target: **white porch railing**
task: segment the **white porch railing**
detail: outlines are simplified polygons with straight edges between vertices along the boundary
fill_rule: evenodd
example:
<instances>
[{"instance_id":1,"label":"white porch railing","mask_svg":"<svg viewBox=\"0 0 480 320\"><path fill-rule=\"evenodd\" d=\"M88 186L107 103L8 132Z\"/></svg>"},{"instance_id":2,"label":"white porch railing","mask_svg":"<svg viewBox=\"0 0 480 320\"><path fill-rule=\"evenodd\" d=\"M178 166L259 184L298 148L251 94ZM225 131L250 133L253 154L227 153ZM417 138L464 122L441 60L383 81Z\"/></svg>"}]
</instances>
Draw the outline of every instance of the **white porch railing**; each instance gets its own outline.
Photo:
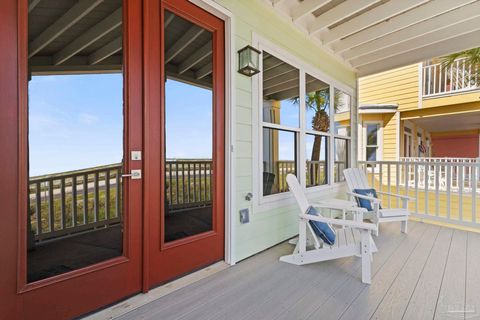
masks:
<instances>
[{"instance_id":1,"label":"white porch railing","mask_svg":"<svg viewBox=\"0 0 480 320\"><path fill-rule=\"evenodd\" d=\"M471 162L454 162L430 161L423 159L423 161L410 160L406 161L359 161L359 167L365 170L372 186L384 192L398 193L414 197L418 200L411 203L409 208L415 217L446 222L447 223L480 228L480 163L475 161ZM399 206L397 199L389 196L383 196L382 200L386 206Z\"/></svg>"},{"instance_id":2,"label":"white porch railing","mask_svg":"<svg viewBox=\"0 0 480 320\"><path fill-rule=\"evenodd\" d=\"M471 64L467 63L465 58L457 59L450 67L444 67L441 63L437 63L428 65L424 64L422 68L423 97L428 97L445 94L456 93L472 90L480 89L480 80L478 76L478 66L472 66Z\"/></svg>"}]
</instances>

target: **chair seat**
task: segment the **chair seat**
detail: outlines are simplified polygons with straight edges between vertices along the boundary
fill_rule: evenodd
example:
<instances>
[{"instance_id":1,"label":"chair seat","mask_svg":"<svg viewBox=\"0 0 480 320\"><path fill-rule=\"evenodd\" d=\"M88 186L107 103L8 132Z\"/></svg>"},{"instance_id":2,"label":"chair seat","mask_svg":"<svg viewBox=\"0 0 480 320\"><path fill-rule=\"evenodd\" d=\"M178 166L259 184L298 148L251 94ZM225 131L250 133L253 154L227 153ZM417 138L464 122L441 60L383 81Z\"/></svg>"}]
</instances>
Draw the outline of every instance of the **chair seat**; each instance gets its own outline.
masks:
<instances>
[{"instance_id":1,"label":"chair seat","mask_svg":"<svg viewBox=\"0 0 480 320\"><path fill-rule=\"evenodd\" d=\"M394 208L396 209L382 209L379 211L382 217L396 217L409 216L410 214L408 210L406 209L398 208Z\"/></svg>"}]
</instances>

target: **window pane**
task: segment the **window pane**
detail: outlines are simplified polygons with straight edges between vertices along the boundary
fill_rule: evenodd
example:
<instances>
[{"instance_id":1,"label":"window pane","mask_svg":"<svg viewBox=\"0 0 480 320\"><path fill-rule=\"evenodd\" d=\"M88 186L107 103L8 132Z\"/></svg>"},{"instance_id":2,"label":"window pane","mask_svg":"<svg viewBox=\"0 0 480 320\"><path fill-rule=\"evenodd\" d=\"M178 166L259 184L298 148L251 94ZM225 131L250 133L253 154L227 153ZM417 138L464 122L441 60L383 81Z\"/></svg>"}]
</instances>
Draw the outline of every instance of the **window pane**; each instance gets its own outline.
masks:
<instances>
[{"instance_id":1,"label":"window pane","mask_svg":"<svg viewBox=\"0 0 480 320\"><path fill-rule=\"evenodd\" d=\"M334 178L335 176L334 182L340 182L344 180L343 170L349 167L348 158L348 146L349 140L339 138L335 138L335 146L334 144L335 153Z\"/></svg>"},{"instance_id":2,"label":"window pane","mask_svg":"<svg viewBox=\"0 0 480 320\"><path fill-rule=\"evenodd\" d=\"M284 131L275 129L265 128L263 130L263 195L267 195L289 191L286 181L287 174L291 173L296 174L296 134L293 132Z\"/></svg>"},{"instance_id":3,"label":"window pane","mask_svg":"<svg viewBox=\"0 0 480 320\"><path fill-rule=\"evenodd\" d=\"M299 128L299 70L272 55L267 52L263 52L263 121L266 122Z\"/></svg>"},{"instance_id":4,"label":"window pane","mask_svg":"<svg viewBox=\"0 0 480 320\"><path fill-rule=\"evenodd\" d=\"M369 161L376 161L377 159L377 147L367 147L366 150L366 160Z\"/></svg>"},{"instance_id":5,"label":"window pane","mask_svg":"<svg viewBox=\"0 0 480 320\"><path fill-rule=\"evenodd\" d=\"M95 7L90 13L76 12L79 16L72 18L81 20L73 27L63 30L59 38L33 51L29 59L28 104L28 165L29 175L26 219L27 255L27 282L33 282L89 266L122 255L123 251L124 220L123 215L123 185L122 176L124 153L124 125L122 26L113 28L80 49L63 56L62 52L89 30L121 8L122 1L110 1L108 5ZM29 42L32 47L37 36L45 32L61 16L72 11L77 1L51 0L43 2L28 13ZM113 41L116 49L97 55L98 50Z\"/></svg>"},{"instance_id":6,"label":"window pane","mask_svg":"<svg viewBox=\"0 0 480 320\"><path fill-rule=\"evenodd\" d=\"M335 118L334 116L335 124L335 134L339 135L350 136L351 117L350 115L351 101L351 97L347 94L340 90L336 89L334 91L335 96L334 97L334 106Z\"/></svg>"},{"instance_id":7,"label":"window pane","mask_svg":"<svg viewBox=\"0 0 480 320\"><path fill-rule=\"evenodd\" d=\"M377 124L368 124L367 127L367 145L372 146L376 146L377 144L377 136L379 128L379 125Z\"/></svg>"},{"instance_id":8,"label":"window pane","mask_svg":"<svg viewBox=\"0 0 480 320\"><path fill-rule=\"evenodd\" d=\"M330 124L330 89L328 84L311 76L306 73L306 95L305 100L306 114L306 129L324 132L329 132Z\"/></svg>"},{"instance_id":9,"label":"window pane","mask_svg":"<svg viewBox=\"0 0 480 320\"><path fill-rule=\"evenodd\" d=\"M327 184L328 160L328 154L327 152L328 148L327 141L328 138L324 136L307 134L305 135L306 149L306 173L307 187L322 185Z\"/></svg>"}]
</instances>

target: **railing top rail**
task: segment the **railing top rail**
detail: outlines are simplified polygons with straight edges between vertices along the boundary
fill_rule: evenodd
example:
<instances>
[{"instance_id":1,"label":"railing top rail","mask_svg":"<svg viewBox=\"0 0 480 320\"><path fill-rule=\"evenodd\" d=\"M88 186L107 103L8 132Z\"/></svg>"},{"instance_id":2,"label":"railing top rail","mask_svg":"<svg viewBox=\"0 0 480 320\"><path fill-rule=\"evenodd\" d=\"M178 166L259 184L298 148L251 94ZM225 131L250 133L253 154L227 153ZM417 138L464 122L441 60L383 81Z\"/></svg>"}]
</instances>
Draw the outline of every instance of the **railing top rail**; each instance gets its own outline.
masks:
<instances>
[{"instance_id":1,"label":"railing top rail","mask_svg":"<svg viewBox=\"0 0 480 320\"><path fill-rule=\"evenodd\" d=\"M436 66L440 66L444 65L443 62L439 62L435 63L427 64L424 62L423 61L422 65L424 69L427 68L431 68ZM463 57L459 58L458 58L454 60L455 62L458 61L458 62L467 60L467 58Z\"/></svg>"},{"instance_id":2,"label":"railing top rail","mask_svg":"<svg viewBox=\"0 0 480 320\"><path fill-rule=\"evenodd\" d=\"M82 175L87 174L91 174L96 172L100 172L108 170L121 168L123 164L121 163L115 163L117 164L112 164L95 167L88 168L57 173L49 174L45 175L35 176L29 179L29 183L44 182L42 181L55 180L65 178Z\"/></svg>"},{"instance_id":3,"label":"railing top rail","mask_svg":"<svg viewBox=\"0 0 480 320\"><path fill-rule=\"evenodd\" d=\"M423 161L408 161L408 163L404 161L358 161L358 163L363 164L367 164L373 165L377 164L388 165L388 164L393 165L399 164L400 165L421 165L442 166L463 166L467 167L480 166L480 162L445 162Z\"/></svg>"}]
</instances>

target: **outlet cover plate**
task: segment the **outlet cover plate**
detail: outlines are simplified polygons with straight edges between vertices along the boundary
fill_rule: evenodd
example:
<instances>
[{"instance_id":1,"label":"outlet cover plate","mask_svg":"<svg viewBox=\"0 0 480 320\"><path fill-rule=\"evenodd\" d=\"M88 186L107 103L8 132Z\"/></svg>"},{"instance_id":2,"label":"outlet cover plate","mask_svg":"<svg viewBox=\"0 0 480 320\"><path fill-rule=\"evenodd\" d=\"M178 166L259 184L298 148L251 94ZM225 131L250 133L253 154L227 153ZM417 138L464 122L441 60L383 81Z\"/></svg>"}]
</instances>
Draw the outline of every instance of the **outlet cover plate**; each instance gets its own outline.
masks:
<instances>
[{"instance_id":1,"label":"outlet cover plate","mask_svg":"<svg viewBox=\"0 0 480 320\"><path fill-rule=\"evenodd\" d=\"M249 210L247 207L246 209L242 209L239 211L240 219L240 223L244 224L249 223Z\"/></svg>"}]
</instances>

